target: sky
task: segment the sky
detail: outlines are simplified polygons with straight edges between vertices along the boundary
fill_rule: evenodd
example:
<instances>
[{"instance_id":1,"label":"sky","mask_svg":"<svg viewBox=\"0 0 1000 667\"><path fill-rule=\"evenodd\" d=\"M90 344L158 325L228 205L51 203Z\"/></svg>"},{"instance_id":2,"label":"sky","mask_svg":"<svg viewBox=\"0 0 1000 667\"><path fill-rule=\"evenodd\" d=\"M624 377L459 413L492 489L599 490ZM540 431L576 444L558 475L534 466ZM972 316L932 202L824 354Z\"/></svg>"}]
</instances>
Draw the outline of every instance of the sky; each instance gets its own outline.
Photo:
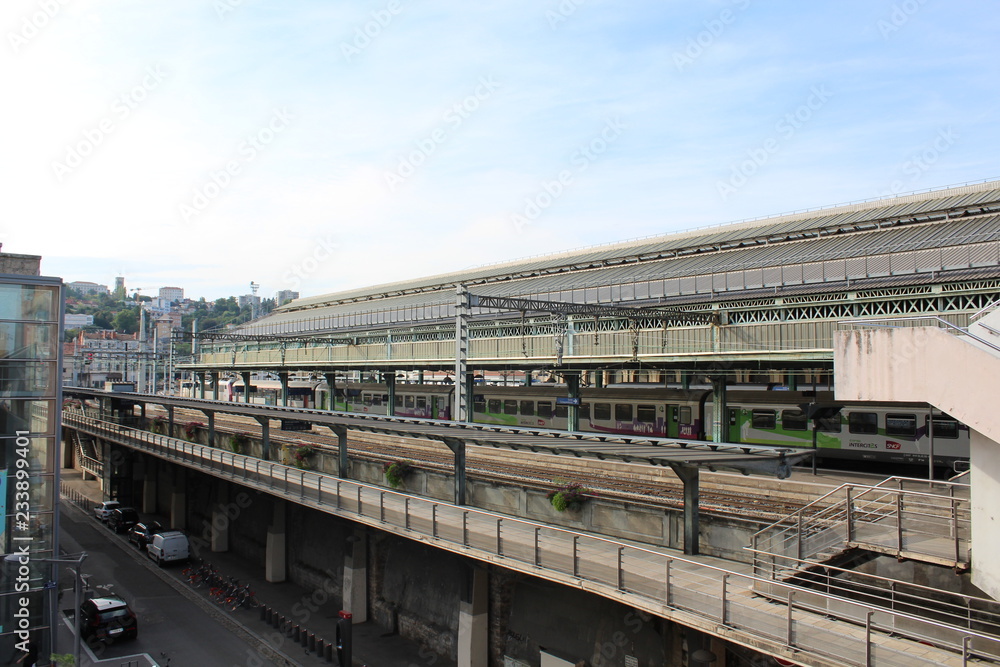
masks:
<instances>
[{"instance_id":1,"label":"sky","mask_svg":"<svg viewBox=\"0 0 1000 667\"><path fill-rule=\"evenodd\" d=\"M607 243L1000 177L1000 39L1000 6L993 0L708 1L492 0L363 0L352 2L296 0L5 0L0 11L0 128L0 238L4 252L42 255L42 274L108 284L122 274L129 289L153 296L161 286L180 286L191 299L248 294L254 282L263 298L288 289L312 296Z\"/></svg>"}]
</instances>

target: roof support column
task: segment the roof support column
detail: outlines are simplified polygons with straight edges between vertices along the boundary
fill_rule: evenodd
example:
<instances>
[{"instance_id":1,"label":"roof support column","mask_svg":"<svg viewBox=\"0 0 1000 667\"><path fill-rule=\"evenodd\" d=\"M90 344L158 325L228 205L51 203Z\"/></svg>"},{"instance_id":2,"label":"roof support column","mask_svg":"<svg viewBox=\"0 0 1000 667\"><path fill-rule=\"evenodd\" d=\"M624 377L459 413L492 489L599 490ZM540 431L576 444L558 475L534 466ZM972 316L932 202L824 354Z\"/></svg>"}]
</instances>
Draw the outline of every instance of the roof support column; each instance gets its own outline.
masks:
<instances>
[{"instance_id":1,"label":"roof support column","mask_svg":"<svg viewBox=\"0 0 1000 667\"><path fill-rule=\"evenodd\" d=\"M563 374L567 388L568 397L571 399L571 403L567 406L567 430L571 432L579 431L579 418L580 412L579 408L580 388L580 376L578 372L568 372Z\"/></svg>"},{"instance_id":2,"label":"roof support column","mask_svg":"<svg viewBox=\"0 0 1000 667\"><path fill-rule=\"evenodd\" d=\"M459 285L456 290L456 324L455 339L456 343L455 364L455 401L454 420L461 422L469 421L471 415L470 408L470 394L466 380L468 374L467 363L469 334L470 300L469 294L463 285Z\"/></svg>"},{"instance_id":3,"label":"roof support column","mask_svg":"<svg viewBox=\"0 0 1000 667\"><path fill-rule=\"evenodd\" d=\"M684 507L684 528L683 551L685 555L699 555L699 532L700 528L699 507L699 467L671 463L670 466L673 471L683 483Z\"/></svg>"},{"instance_id":4,"label":"roof support column","mask_svg":"<svg viewBox=\"0 0 1000 667\"><path fill-rule=\"evenodd\" d=\"M168 418L167 431L168 437L174 437L174 408L171 404L163 407L167 410Z\"/></svg>"},{"instance_id":5,"label":"roof support column","mask_svg":"<svg viewBox=\"0 0 1000 667\"><path fill-rule=\"evenodd\" d=\"M288 407L289 389L289 380L287 371L282 371L278 373L281 393L280 400L283 407Z\"/></svg>"},{"instance_id":6,"label":"roof support column","mask_svg":"<svg viewBox=\"0 0 1000 667\"><path fill-rule=\"evenodd\" d=\"M713 388L713 413L711 429L711 438L713 442L718 443L727 442L727 431L726 427L728 423L726 394L727 392L727 380L726 376L714 376L710 378Z\"/></svg>"},{"instance_id":7,"label":"roof support column","mask_svg":"<svg viewBox=\"0 0 1000 667\"><path fill-rule=\"evenodd\" d=\"M386 412L387 416L395 416L395 375L396 377L395 371L390 371L383 374L383 378L387 387L388 400L388 404L386 407Z\"/></svg>"},{"instance_id":8,"label":"roof support column","mask_svg":"<svg viewBox=\"0 0 1000 667\"><path fill-rule=\"evenodd\" d=\"M328 405L324 408L330 411L335 411L336 380L336 372L325 372L323 374L328 386Z\"/></svg>"},{"instance_id":9,"label":"roof support column","mask_svg":"<svg viewBox=\"0 0 1000 667\"><path fill-rule=\"evenodd\" d=\"M213 400L219 401L219 375L218 371L211 371L209 375L211 379L212 385Z\"/></svg>"},{"instance_id":10,"label":"roof support column","mask_svg":"<svg viewBox=\"0 0 1000 667\"><path fill-rule=\"evenodd\" d=\"M321 424L331 430L338 437L338 477L344 479L348 478L348 469L349 463L347 447L347 431L346 427L327 424Z\"/></svg>"},{"instance_id":11,"label":"roof support column","mask_svg":"<svg viewBox=\"0 0 1000 667\"><path fill-rule=\"evenodd\" d=\"M261 430L262 460L271 460L270 453L269 424L269 417L254 416L254 419L260 424Z\"/></svg>"},{"instance_id":12,"label":"roof support column","mask_svg":"<svg viewBox=\"0 0 1000 667\"><path fill-rule=\"evenodd\" d=\"M454 503L457 505L465 505L467 485L466 476L466 443L463 439L445 438L444 442L454 454Z\"/></svg>"},{"instance_id":13,"label":"roof support column","mask_svg":"<svg viewBox=\"0 0 1000 667\"><path fill-rule=\"evenodd\" d=\"M214 447L215 445L215 411L211 410L201 410L206 415L208 422L208 438L207 445Z\"/></svg>"},{"instance_id":14,"label":"roof support column","mask_svg":"<svg viewBox=\"0 0 1000 667\"><path fill-rule=\"evenodd\" d=\"M244 402L250 404L251 378L251 373L248 371L242 371L241 374L243 380L244 392Z\"/></svg>"}]
</instances>

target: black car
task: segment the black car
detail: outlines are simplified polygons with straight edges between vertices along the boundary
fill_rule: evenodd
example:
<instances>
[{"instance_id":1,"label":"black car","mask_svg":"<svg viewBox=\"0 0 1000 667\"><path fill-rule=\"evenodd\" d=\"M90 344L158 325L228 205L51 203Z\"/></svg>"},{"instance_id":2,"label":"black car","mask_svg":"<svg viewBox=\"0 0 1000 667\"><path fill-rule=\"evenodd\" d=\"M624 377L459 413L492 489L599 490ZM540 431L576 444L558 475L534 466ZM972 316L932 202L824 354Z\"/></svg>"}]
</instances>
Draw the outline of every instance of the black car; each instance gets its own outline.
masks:
<instances>
[{"instance_id":1,"label":"black car","mask_svg":"<svg viewBox=\"0 0 1000 667\"><path fill-rule=\"evenodd\" d=\"M81 605L80 612L81 637L89 639L94 638L104 641L109 642L119 639L133 639L137 637L137 618L126 602L118 596L107 596L88 600Z\"/></svg>"},{"instance_id":2,"label":"black car","mask_svg":"<svg viewBox=\"0 0 1000 667\"><path fill-rule=\"evenodd\" d=\"M109 528L118 533L126 531L136 525L139 521L139 517L138 513L134 508L128 507L121 507L112 511L108 517L107 523Z\"/></svg>"},{"instance_id":3,"label":"black car","mask_svg":"<svg viewBox=\"0 0 1000 667\"><path fill-rule=\"evenodd\" d=\"M155 521L145 523L137 523L129 530L128 537L129 541L135 544L142 551L146 546L151 540L154 535L164 530L163 526Z\"/></svg>"}]
</instances>

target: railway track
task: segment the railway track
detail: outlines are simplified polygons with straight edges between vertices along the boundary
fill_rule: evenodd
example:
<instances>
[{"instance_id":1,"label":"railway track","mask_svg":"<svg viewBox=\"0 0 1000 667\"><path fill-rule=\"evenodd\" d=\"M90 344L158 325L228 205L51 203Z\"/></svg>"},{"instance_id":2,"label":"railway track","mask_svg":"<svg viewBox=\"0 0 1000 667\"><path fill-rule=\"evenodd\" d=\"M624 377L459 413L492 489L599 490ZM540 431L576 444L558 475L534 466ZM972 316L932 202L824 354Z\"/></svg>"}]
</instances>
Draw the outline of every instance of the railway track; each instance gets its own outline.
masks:
<instances>
[{"instance_id":1,"label":"railway track","mask_svg":"<svg viewBox=\"0 0 1000 667\"><path fill-rule=\"evenodd\" d=\"M599 496L630 503L674 509L683 508L683 486L669 469L649 466L477 447L467 450L467 474L470 479L550 490L568 482L579 483ZM828 486L788 484L761 492L761 478L703 472L700 490L700 507L702 511L728 516L770 521L791 514L829 490ZM438 443L418 439L349 431L348 450L350 459L384 463L406 459L419 468L450 474L454 463L451 452ZM290 432L271 427L270 434L271 442L294 445L307 445L336 452L338 445L336 438L319 430ZM219 413L215 419L215 430L220 433L240 433L260 438L261 427L254 419ZM190 422L203 422L205 416L196 410L174 409L174 423L180 425ZM166 410L149 404L146 416L166 416Z\"/></svg>"}]
</instances>

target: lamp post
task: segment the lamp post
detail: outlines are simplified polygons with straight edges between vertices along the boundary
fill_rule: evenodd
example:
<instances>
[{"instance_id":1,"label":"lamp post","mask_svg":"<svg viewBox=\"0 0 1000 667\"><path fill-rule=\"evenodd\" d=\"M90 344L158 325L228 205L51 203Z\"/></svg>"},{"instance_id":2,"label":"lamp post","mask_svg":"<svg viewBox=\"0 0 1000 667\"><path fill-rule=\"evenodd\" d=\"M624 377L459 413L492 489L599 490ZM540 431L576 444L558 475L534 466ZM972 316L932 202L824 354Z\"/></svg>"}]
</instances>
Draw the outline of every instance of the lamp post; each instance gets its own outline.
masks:
<instances>
[{"instance_id":1,"label":"lamp post","mask_svg":"<svg viewBox=\"0 0 1000 667\"><path fill-rule=\"evenodd\" d=\"M7 554L3 559L8 562L17 562L24 565L34 562L46 563L58 565L72 565L75 573L74 600L74 663L77 667L81 665L80 659L81 641L80 610L82 591L82 580L81 571L82 565L88 554L83 552L75 559L37 558L32 557L28 554ZM57 628L53 621L50 632L52 648L55 649ZM51 619L58 617L55 612L57 596L53 594L50 598L50 604L52 608Z\"/></svg>"}]
</instances>

